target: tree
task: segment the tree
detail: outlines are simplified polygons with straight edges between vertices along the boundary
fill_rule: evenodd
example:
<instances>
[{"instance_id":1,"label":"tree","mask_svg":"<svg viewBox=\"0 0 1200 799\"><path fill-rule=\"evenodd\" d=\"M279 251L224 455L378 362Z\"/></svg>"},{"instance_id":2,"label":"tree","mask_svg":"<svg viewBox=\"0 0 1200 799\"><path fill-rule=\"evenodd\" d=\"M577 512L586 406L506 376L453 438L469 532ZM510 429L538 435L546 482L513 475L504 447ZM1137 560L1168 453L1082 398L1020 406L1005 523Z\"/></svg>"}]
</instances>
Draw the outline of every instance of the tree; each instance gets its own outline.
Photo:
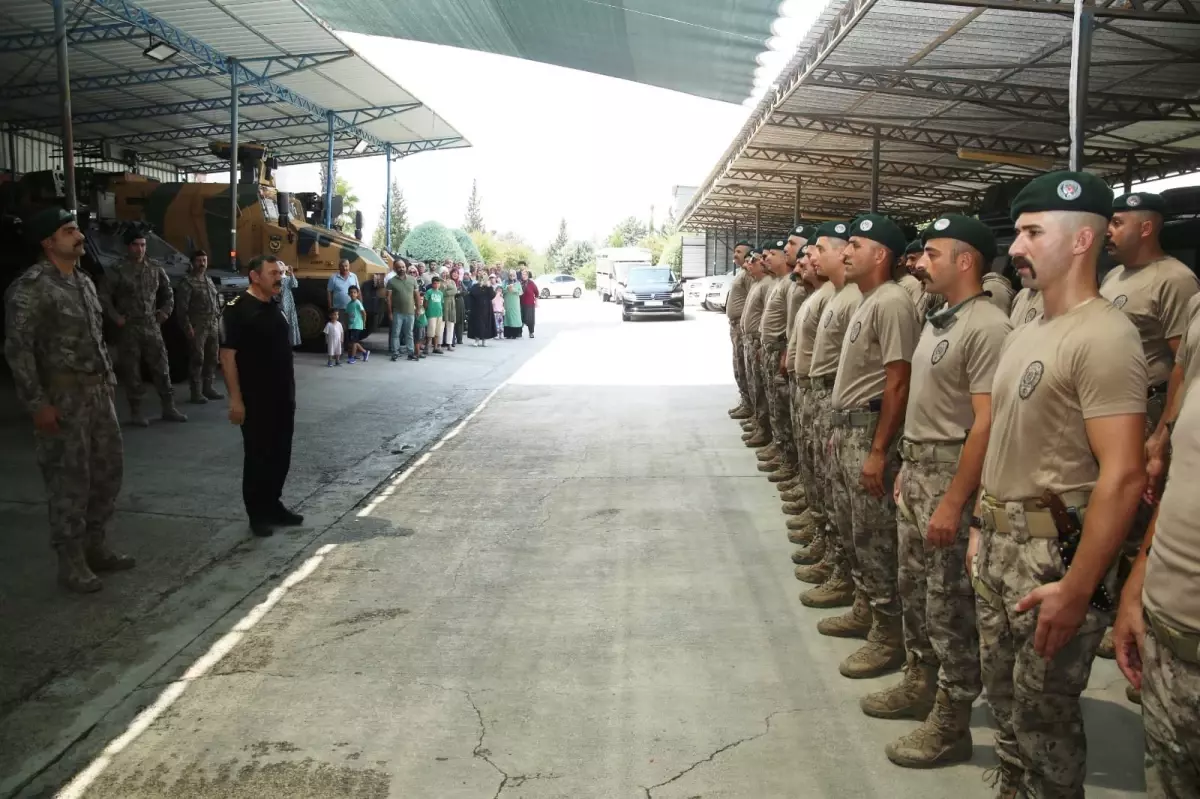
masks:
<instances>
[{"instance_id":1,"label":"tree","mask_svg":"<svg viewBox=\"0 0 1200 799\"><path fill-rule=\"evenodd\" d=\"M388 201L391 207L391 247L397 251L410 231L408 222L406 201L397 181L393 181L390 188ZM379 220L374 232L372 240L372 248L379 252L386 246L386 207L380 211Z\"/></svg>"},{"instance_id":2,"label":"tree","mask_svg":"<svg viewBox=\"0 0 1200 799\"><path fill-rule=\"evenodd\" d=\"M325 193L327 182L327 161L321 160L319 168L319 194L323 197ZM336 159L333 164L333 172L335 189L334 194L336 194L336 182L338 178L337 164Z\"/></svg>"},{"instance_id":3,"label":"tree","mask_svg":"<svg viewBox=\"0 0 1200 799\"><path fill-rule=\"evenodd\" d=\"M678 222L674 214L674 211L673 207L668 209L668 214L660 232L666 236L672 236L678 232Z\"/></svg>"},{"instance_id":4,"label":"tree","mask_svg":"<svg viewBox=\"0 0 1200 799\"><path fill-rule=\"evenodd\" d=\"M566 219L561 219L557 235L548 248L546 255L548 262L554 263L559 253L566 247L569 242Z\"/></svg>"},{"instance_id":5,"label":"tree","mask_svg":"<svg viewBox=\"0 0 1200 799\"><path fill-rule=\"evenodd\" d=\"M608 246L615 247L633 247L649 233L648 229L644 222L631 215L617 225L608 238Z\"/></svg>"},{"instance_id":6,"label":"tree","mask_svg":"<svg viewBox=\"0 0 1200 799\"><path fill-rule=\"evenodd\" d=\"M676 233L666 238L665 243L656 263L660 265L669 266L678 272L682 267L682 234Z\"/></svg>"},{"instance_id":7,"label":"tree","mask_svg":"<svg viewBox=\"0 0 1200 799\"><path fill-rule=\"evenodd\" d=\"M354 218L359 198L355 193L348 181L343 177L335 175L334 195L343 197L343 211L341 216L334 219L332 223L334 228L352 234L354 230Z\"/></svg>"},{"instance_id":8,"label":"tree","mask_svg":"<svg viewBox=\"0 0 1200 799\"><path fill-rule=\"evenodd\" d=\"M659 235L651 234L647 234L635 242L635 246L650 250L653 262L658 263L666 242L666 237Z\"/></svg>"},{"instance_id":9,"label":"tree","mask_svg":"<svg viewBox=\"0 0 1200 799\"><path fill-rule=\"evenodd\" d=\"M464 262L468 264L482 260L482 255L471 237L465 232L459 229L452 229L450 232L455 238L463 252L465 257Z\"/></svg>"},{"instance_id":10,"label":"tree","mask_svg":"<svg viewBox=\"0 0 1200 799\"><path fill-rule=\"evenodd\" d=\"M478 192L477 181L473 180L471 194L469 198L463 229L468 232L481 232L485 230L481 207L481 201Z\"/></svg>"},{"instance_id":11,"label":"tree","mask_svg":"<svg viewBox=\"0 0 1200 799\"><path fill-rule=\"evenodd\" d=\"M492 233L476 231L468 234L480 254L480 260L489 267L503 261L502 249L500 244Z\"/></svg>"},{"instance_id":12,"label":"tree","mask_svg":"<svg viewBox=\"0 0 1200 799\"><path fill-rule=\"evenodd\" d=\"M429 221L416 226L403 241L399 254L421 261L440 263L445 260L464 261L466 257L451 231L436 221Z\"/></svg>"},{"instance_id":13,"label":"tree","mask_svg":"<svg viewBox=\"0 0 1200 799\"><path fill-rule=\"evenodd\" d=\"M550 263L550 268L563 273L575 275L590 264L593 268L594 275L595 253L594 245L589 241L573 241L561 249Z\"/></svg>"}]
</instances>

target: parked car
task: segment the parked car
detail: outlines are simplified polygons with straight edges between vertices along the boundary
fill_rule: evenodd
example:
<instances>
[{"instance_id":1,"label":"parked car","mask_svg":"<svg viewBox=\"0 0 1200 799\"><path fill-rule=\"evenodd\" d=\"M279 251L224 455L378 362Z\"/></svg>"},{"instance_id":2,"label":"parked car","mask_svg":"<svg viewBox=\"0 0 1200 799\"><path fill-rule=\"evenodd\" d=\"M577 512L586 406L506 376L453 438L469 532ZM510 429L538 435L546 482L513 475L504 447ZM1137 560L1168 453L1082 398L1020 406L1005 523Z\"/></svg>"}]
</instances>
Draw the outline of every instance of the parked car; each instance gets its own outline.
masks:
<instances>
[{"instance_id":1,"label":"parked car","mask_svg":"<svg viewBox=\"0 0 1200 799\"><path fill-rule=\"evenodd\" d=\"M733 279L736 275L736 271L732 271L723 275L716 276L709 279L702 305L706 310L721 311L725 309L728 295Z\"/></svg>"},{"instance_id":2,"label":"parked car","mask_svg":"<svg viewBox=\"0 0 1200 799\"><path fill-rule=\"evenodd\" d=\"M545 299L552 297L566 297L581 298L584 288L583 282L570 275L564 274L549 274L536 277L533 281L538 288L540 298Z\"/></svg>"},{"instance_id":3,"label":"parked car","mask_svg":"<svg viewBox=\"0 0 1200 799\"><path fill-rule=\"evenodd\" d=\"M681 320L685 318L684 305L684 289L678 277L667 267L644 267L630 269L627 283L621 294L622 316L623 321L629 321L636 315L668 315Z\"/></svg>"}]
</instances>

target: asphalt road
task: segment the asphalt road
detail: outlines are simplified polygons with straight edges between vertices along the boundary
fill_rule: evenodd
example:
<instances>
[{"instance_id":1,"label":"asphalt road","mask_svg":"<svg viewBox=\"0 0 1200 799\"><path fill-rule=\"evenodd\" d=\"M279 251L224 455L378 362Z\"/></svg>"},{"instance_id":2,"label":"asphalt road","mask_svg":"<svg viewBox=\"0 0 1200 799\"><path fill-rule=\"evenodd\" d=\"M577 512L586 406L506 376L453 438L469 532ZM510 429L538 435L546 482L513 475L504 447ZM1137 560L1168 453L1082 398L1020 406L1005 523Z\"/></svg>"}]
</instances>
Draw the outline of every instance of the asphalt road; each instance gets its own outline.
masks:
<instances>
[{"instance_id":1,"label":"asphalt road","mask_svg":"<svg viewBox=\"0 0 1200 799\"><path fill-rule=\"evenodd\" d=\"M422 364L416 386L399 377L378 383L387 363L336 376L360 393L339 407L340 387L307 412L305 458L344 467L326 483L308 474L310 528L262 542L245 540L232 505L217 509L212 540L237 539L235 547L185 579L106 642L94 643L82 667L64 667L4 719L6 747L36 738L19 761L4 755L0 775L24 768L23 795L115 797L266 798L644 797L987 797L982 771L991 765L989 715L981 702L974 715L975 757L969 764L932 772L903 771L887 763L882 746L912 725L866 719L856 700L890 680L852 682L839 676L835 665L856 645L816 635L817 612L800 606L776 491L762 476L724 411L734 402L723 318L697 311L686 322L620 323L617 308L586 301L543 303L539 339L460 351L456 365ZM1089 797L1128 796L1142 791L1140 721L1112 664L1099 661L1084 703L1091 740ZM334 431L359 417L388 417L371 436L348 441ZM146 537L179 535L139 516L126 499L121 532L146 525ZM51 617L82 618L84 602L50 599ZM102 600L136 612L138 590L120 587ZM214 474L230 471L231 444L206 454ZM432 425L420 425L450 390L457 398ZM444 385L429 377L439 368L465 370ZM313 367L305 386L334 379ZM135 647L140 657L122 657L113 640ZM402 439L418 457L389 455ZM184 468L200 454L184 450L175 457Z\"/></svg>"}]
</instances>

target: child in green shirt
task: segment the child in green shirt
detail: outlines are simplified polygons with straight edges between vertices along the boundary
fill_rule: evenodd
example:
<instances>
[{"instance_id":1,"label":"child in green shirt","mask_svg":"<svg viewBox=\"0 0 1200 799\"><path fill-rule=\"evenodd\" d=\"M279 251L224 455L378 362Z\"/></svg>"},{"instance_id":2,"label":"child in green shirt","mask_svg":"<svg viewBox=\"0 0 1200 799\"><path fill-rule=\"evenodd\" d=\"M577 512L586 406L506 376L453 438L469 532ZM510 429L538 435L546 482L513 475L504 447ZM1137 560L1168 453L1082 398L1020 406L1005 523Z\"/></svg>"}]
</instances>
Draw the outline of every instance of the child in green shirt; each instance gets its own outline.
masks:
<instances>
[{"instance_id":1,"label":"child in green shirt","mask_svg":"<svg viewBox=\"0 0 1200 799\"><path fill-rule=\"evenodd\" d=\"M356 361L356 355L361 353L363 363L367 362L370 353L361 343L365 335L365 324L366 316L365 309L360 299L358 287L352 286L349 290L350 301L346 307L348 334L350 344L347 363L353 365Z\"/></svg>"}]
</instances>

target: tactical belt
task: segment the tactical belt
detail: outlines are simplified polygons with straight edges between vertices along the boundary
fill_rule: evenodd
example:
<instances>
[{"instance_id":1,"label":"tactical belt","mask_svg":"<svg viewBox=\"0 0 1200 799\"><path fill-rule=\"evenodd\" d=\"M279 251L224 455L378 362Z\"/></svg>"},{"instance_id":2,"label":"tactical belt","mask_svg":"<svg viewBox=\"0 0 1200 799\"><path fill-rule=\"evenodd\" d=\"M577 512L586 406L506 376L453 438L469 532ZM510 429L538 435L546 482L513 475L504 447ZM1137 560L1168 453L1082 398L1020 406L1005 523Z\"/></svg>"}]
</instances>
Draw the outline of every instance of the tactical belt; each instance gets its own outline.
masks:
<instances>
[{"instance_id":1,"label":"tactical belt","mask_svg":"<svg viewBox=\"0 0 1200 799\"><path fill-rule=\"evenodd\" d=\"M815 390L832 389L834 385L836 377L836 373L833 374L809 378L810 388Z\"/></svg>"},{"instance_id":2,"label":"tactical belt","mask_svg":"<svg viewBox=\"0 0 1200 799\"><path fill-rule=\"evenodd\" d=\"M61 390L107 385L107 376L74 372L57 372L48 375L47 382L50 388Z\"/></svg>"},{"instance_id":3,"label":"tactical belt","mask_svg":"<svg viewBox=\"0 0 1200 799\"><path fill-rule=\"evenodd\" d=\"M964 442L946 442L924 443L901 439L899 446L899 453L902 460L917 463L936 463L955 464L959 461Z\"/></svg>"},{"instance_id":4,"label":"tactical belt","mask_svg":"<svg viewBox=\"0 0 1200 799\"><path fill-rule=\"evenodd\" d=\"M1032 538L1059 539L1059 532L1050 511L1044 507L1038 498L1006 503L985 494L982 498L980 506L981 510L980 517L997 533L1010 535L1015 531L1009 516L1010 510L1025 517L1025 527ZM1084 515L1089 494L1085 492L1071 492L1062 495L1063 504L1077 508L1081 519Z\"/></svg>"},{"instance_id":5,"label":"tactical belt","mask_svg":"<svg viewBox=\"0 0 1200 799\"><path fill-rule=\"evenodd\" d=\"M1165 397L1168 390L1168 383L1164 382L1148 388L1147 391L1147 399L1154 399L1160 397Z\"/></svg>"},{"instance_id":6,"label":"tactical belt","mask_svg":"<svg viewBox=\"0 0 1200 799\"><path fill-rule=\"evenodd\" d=\"M1156 616L1148 609L1143 609L1144 615L1160 644L1170 650L1174 656L1192 665L1200 665L1200 634L1184 632L1173 628Z\"/></svg>"},{"instance_id":7,"label":"tactical belt","mask_svg":"<svg viewBox=\"0 0 1200 799\"><path fill-rule=\"evenodd\" d=\"M866 410L848 410L846 411L831 411L830 418L831 425L837 427L872 427L878 419L879 413Z\"/></svg>"}]
</instances>

